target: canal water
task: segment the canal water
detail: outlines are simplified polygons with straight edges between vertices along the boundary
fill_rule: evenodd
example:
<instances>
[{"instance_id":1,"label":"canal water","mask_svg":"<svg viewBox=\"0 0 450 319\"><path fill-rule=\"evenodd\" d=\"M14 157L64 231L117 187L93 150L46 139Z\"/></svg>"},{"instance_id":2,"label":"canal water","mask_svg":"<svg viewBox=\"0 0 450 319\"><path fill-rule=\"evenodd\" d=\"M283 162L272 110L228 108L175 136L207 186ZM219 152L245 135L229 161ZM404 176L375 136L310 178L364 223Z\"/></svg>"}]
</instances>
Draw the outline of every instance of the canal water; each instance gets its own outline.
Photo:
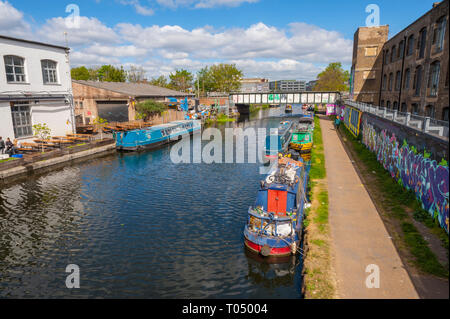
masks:
<instances>
[{"instance_id":1,"label":"canal water","mask_svg":"<svg viewBox=\"0 0 450 319\"><path fill-rule=\"evenodd\" d=\"M292 257L284 264L269 264L257 259L245 250L243 243L243 233L248 207L254 203L259 185L261 164L173 164L170 158L170 146L151 152L135 154L116 154L73 165L48 173L33 176L14 184L0 186L0 297L51 298L301 298L301 257ZM277 127L284 108L264 110L229 126L252 127ZM66 289L66 266L75 263L80 269L80 289ZM296 106L293 113L301 113L301 108Z\"/></svg>"}]
</instances>

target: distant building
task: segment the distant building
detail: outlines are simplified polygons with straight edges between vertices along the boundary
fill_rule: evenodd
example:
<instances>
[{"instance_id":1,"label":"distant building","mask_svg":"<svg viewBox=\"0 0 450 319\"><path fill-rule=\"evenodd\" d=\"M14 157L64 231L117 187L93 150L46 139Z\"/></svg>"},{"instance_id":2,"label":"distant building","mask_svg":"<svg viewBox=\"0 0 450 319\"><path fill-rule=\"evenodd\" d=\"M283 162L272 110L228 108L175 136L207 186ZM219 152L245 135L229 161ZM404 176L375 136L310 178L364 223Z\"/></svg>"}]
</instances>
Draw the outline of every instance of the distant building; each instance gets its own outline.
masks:
<instances>
[{"instance_id":1,"label":"distant building","mask_svg":"<svg viewBox=\"0 0 450 319\"><path fill-rule=\"evenodd\" d=\"M264 78L248 78L246 79L242 79L241 82L241 87L240 92L245 93L269 92L269 80Z\"/></svg>"},{"instance_id":2,"label":"distant building","mask_svg":"<svg viewBox=\"0 0 450 319\"><path fill-rule=\"evenodd\" d=\"M74 129L72 98L72 91L69 60L69 49L65 47L3 36L0 35L0 134L5 140L8 136L12 139L25 140L33 137L33 131L32 126L38 124L46 124L51 130L51 135L64 135L68 133L73 133Z\"/></svg>"},{"instance_id":3,"label":"distant building","mask_svg":"<svg viewBox=\"0 0 450 319\"><path fill-rule=\"evenodd\" d=\"M351 86L354 100L378 105L392 109L442 120L448 120L449 108L449 39L448 29L449 8L449 0L433 4L433 8L396 35L387 41L389 26L359 28L355 34L352 69L352 79Z\"/></svg>"},{"instance_id":4,"label":"distant building","mask_svg":"<svg viewBox=\"0 0 450 319\"><path fill-rule=\"evenodd\" d=\"M314 87L317 83L317 80L312 80L314 81L310 81L306 83L306 91L313 91Z\"/></svg>"},{"instance_id":5,"label":"distant building","mask_svg":"<svg viewBox=\"0 0 450 319\"><path fill-rule=\"evenodd\" d=\"M306 91L306 81L288 80L281 80L279 81L274 81L269 83L270 92L271 91L288 92L292 91L299 92Z\"/></svg>"},{"instance_id":6,"label":"distant building","mask_svg":"<svg viewBox=\"0 0 450 319\"><path fill-rule=\"evenodd\" d=\"M105 82L85 81L72 80L76 120L77 124L92 124L93 120L98 117L105 119L109 122L125 122L135 120L136 114L135 103L138 102L151 99L160 102L171 102L171 98L183 99L184 98L193 98L194 94L185 93L147 84L139 83Z\"/></svg>"}]
</instances>

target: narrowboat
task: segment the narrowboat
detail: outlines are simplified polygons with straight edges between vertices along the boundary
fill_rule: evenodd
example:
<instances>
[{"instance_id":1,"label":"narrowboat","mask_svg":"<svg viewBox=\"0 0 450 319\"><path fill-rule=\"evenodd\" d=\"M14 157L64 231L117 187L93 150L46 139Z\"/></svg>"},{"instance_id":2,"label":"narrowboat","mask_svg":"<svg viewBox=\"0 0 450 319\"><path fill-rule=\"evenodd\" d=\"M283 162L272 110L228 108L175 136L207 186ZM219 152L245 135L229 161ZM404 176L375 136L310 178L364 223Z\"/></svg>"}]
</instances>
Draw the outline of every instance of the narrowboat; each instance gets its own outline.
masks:
<instances>
[{"instance_id":1,"label":"narrowboat","mask_svg":"<svg viewBox=\"0 0 450 319\"><path fill-rule=\"evenodd\" d=\"M300 247L302 236L302 228L304 213L304 208L306 201L306 188L308 175L303 162L284 157L281 157L277 167L269 174L265 180L261 182L261 186L254 206L249 208L247 223L244 230L244 242L246 247L252 252L268 258L284 257L296 254Z\"/></svg>"},{"instance_id":2,"label":"narrowboat","mask_svg":"<svg viewBox=\"0 0 450 319\"><path fill-rule=\"evenodd\" d=\"M285 112L286 113L292 113L293 109L292 110L292 106L293 105L290 104L286 105Z\"/></svg>"},{"instance_id":3,"label":"narrowboat","mask_svg":"<svg viewBox=\"0 0 450 319\"><path fill-rule=\"evenodd\" d=\"M307 116L301 118L298 123L296 128L293 132L289 148L297 151L301 154L310 153L313 145L314 118Z\"/></svg>"},{"instance_id":4,"label":"narrowboat","mask_svg":"<svg viewBox=\"0 0 450 319\"><path fill-rule=\"evenodd\" d=\"M114 131L113 136L116 142L116 148L120 151L136 151L153 149L166 144L179 140L184 136L193 134L201 131L201 121L185 120L183 121L177 121L166 124L164 124L138 129L127 131Z\"/></svg>"},{"instance_id":5,"label":"narrowboat","mask_svg":"<svg viewBox=\"0 0 450 319\"><path fill-rule=\"evenodd\" d=\"M279 126L277 135L268 135L266 138L264 153L264 155L267 159L274 158L278 158L278 154L284 152L288 149L291 138L292 132L292 128L294 123L291 121L282 121Z\"/></svg>"}]
</instances>

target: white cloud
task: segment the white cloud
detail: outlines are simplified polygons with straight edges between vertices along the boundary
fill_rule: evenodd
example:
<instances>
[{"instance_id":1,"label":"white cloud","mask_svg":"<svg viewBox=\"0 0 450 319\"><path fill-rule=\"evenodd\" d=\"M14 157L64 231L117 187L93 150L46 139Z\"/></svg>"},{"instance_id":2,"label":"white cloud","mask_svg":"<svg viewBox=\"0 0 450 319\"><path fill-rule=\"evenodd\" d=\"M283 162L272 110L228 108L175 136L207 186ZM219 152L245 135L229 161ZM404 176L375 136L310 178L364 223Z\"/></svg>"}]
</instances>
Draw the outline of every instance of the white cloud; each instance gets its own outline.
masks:
<instances>
[{"instance_id":1,"label":"white cloud","mask_svg":"<svg viewBox=\"0 0 450 319\"><path fill-rule=\"evenodd\" d=\"M79 28L70 28L66 22L68 18L57 17L47 20L45 24L39 29L37 33L40 37L42 39L55 44L65 44L64 32L67 32L67 35L69 46L85 46L95 44L109 44L114 43L118 44L120 41L118 36L115 31L104 24L94 17L90 18L82 16L81 15L80 20Z\"/></svg>"},{"instance_id":2,"label":"white cloud","mask_svg":"<svg viewBox=\"0 0 450 319\"><path fill-rule=\"evenodd\" d=\"M25 22L23 13L19 11L15 8L7 1L0 1L0 34L8 36L27 38L29 38L31 28L29 24Z\"/></svg>"},{"instance_id":3,"label":"white cloud","mask_svg":"<svg viewBox=\"0 0 450 319\"><path fill-rule=\"evenodd\" d=\"M138 14L146 16L151 16L155 14L154 10L148 7L141 5L140 1L138 0L120 0L120 3L124 5L129 5L133 6Z\"/></svg>"}]
</instances>

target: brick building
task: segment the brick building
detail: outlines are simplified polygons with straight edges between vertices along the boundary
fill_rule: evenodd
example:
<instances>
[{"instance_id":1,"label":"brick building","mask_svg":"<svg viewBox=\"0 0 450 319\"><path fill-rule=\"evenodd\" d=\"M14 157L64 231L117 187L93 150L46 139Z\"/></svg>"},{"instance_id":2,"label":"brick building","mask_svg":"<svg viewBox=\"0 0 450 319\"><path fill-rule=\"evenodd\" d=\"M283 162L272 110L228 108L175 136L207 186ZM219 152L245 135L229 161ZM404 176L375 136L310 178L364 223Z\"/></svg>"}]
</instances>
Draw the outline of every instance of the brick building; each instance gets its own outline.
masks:
<instances>
[{"instance_id":1,"label":"brick building","mask_svg":"<svg viewBox=\"0 0 450 319\"><path fill-rule=\"evenodd\" d=\"M77 124L92 124L94 119L97 117L105 118L108 122L123 122L135 120L136 112L134 103L150 99L164 103L169 103L171 98L175 98L179 100L186 98L190 99L194 96L191 94L177 91L141 83L97 82L93 81L81 81L73 80L72 82L74 103L75 107L75 115Z\"/></svg>"},{"instance_id":2,"label":"brick building","mask_svg":"<svg viewBox=\"0 0 450 319\"><path fill-rule=\"evenodd\" d=\"M410 25L387 41L383 42L388 26L359 28L355 34L355 38L352 73L353 100L369 103L396 110L429 117L441 120L448 120L449 104L449 37L448 32L449 0L434 4L432 9ZM373 56L367 56L368 50ZM382 43L382 51L379 49ZM369 49L372 45L373 49Z\"/></svg>"}]
</instances>

